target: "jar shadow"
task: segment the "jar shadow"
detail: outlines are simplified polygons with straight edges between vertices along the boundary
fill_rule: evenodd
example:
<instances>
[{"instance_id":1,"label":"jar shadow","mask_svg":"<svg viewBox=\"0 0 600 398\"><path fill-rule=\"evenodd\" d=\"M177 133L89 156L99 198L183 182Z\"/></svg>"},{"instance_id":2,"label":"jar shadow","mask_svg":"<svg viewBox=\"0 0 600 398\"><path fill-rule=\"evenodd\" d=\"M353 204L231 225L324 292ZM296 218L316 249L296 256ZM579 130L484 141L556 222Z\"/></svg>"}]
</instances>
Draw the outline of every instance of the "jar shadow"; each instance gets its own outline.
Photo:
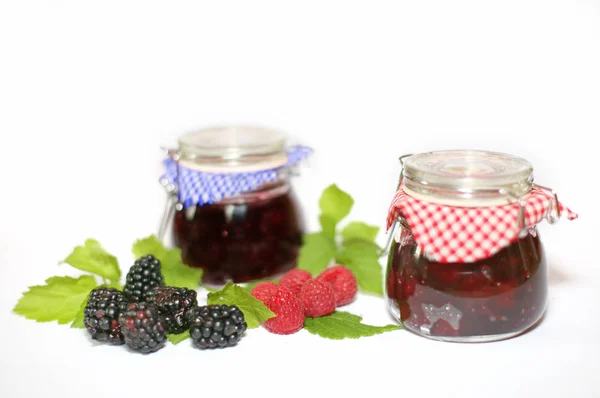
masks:
<instances>
[{"instance_id":1,"label":"jar shadow","mask_svg":"<svg viewBox=\"0 0 600 398\"><path fill-rule=\"evenodd\" d=\"M550 285L553 286L559 285L569 281L573 278L560 267L556 264L550 263L549 266L549 274L548 276Z\"/></svg>"}]
</instances>

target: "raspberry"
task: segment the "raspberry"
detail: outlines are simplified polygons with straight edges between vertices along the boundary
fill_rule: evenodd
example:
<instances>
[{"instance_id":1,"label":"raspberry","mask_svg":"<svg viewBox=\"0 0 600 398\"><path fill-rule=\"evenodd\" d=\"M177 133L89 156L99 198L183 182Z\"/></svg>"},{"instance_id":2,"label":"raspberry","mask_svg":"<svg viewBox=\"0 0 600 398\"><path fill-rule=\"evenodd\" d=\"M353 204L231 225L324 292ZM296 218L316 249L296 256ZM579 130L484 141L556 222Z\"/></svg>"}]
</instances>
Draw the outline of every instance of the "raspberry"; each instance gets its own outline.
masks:
<instances>
[{"instance_id":1,"label":"raspberry","mask_svg":"<svg viewBox=\"0 0 600 398\"><path fill-rule=\"evenodd\" d=\"M331 285L327 283L315 280L308 280L302 287L299 297L304 307L304 315L308 317L317 317L330 314L335 311L336 306L335 293Z\"/></svg>"},{"instance_id":2,"label":"raspberry","mask_svg":"<svg viewBox=\"0 0 600 398\"><path fill-rule=\"evenodd\" d=\"M156 306L159 312L163 325L168 333L180 334L187 330L190 325L185 313L197 306L197 295L196 291L185 288L169 287L155 287L147 296L147 302Z\"/></svg>"},{"instance_id":3,"label":"raspberry","mask_svg":"<svg viewBox=\"0 0 600 398\"><path fill-rule=\"evenodd\" d=\"M164 346L166 339L165 329L159 319L158 309L153 305L145 303L131 303L119 316L119 323L127 345L132 349L146 354L157 351Z\"/></svg>"},{"instance_id":4,"label":"raspberry","mask_svg":"<svg viewBox=\"0 0 600 398\"><path fill-rule=\"evenodd\" d=\"M284 274L280 281L280 285L285 287L289 289L294 295L299 295L301 289L303 284L312 278L311 274L308 271L299 269L294 269Z\"/></svg>"},{"instance_id":5,"label":"raspberry","mask_svg":"<svg viewBox=\"0 0 600 398\"><path fill-rule=\"evenodd\" d=\"M86 306L84 310L84 324L86 329L93 339L111 344L117 345L124 344L124 338L118 323L119 314L127 308L128 303L123 293L113 288L100 287L92 290L88 298Z\"/></svg>"},{"instance_id":6,"label":"raspberry","mask_svg":"<svg viewBox=\"0 0 600 398\"><path fill-rule=\"evenodd\" d=\"M124 287L124 295L132 302L141 302L146 301L148 295L154 287L164 286L163 277L161 273L161 262L152 255L147 255L136 260L133 266L132 265L126 276L126 283Z\"/></svg>"},{"instance_id":7,"label":"raspberry","mask_svg":"<svg viewBox=\"0 0 600 398\"><path fill-rule=\"evenodd\" d=\"M264 324L265 328L272 333L285 335L294 333L298 331L303 327L304 319L304 310L301 302L287 287L279 286L272 296L267 300L265 304L276 316L268 320Z\"/></svg>"},{"instance_id":8,"label":"raspberry","mask_svg":"<svg viewBox=\"0 0 600 398\"><path fill-rule=\"evenodd\" d=\"M265 303L278 288L279 286L272 282L263 282L256 285L251 291L251 295L264 303Z\"/></svg>"},{"instance_id":9,"label":"raspberry","mask_svg":"<svg viewBox=\"0 0 600 398\"><path fill-rule=\"evenodd\" d=\"M357 292L357 281L355 276L350 270L343 266L337 265L324 270L316 279L320 281L330 283L335 293L336 301L336 306L341 306L346 305L352 302Z\"/></svg>"}]
</instances>

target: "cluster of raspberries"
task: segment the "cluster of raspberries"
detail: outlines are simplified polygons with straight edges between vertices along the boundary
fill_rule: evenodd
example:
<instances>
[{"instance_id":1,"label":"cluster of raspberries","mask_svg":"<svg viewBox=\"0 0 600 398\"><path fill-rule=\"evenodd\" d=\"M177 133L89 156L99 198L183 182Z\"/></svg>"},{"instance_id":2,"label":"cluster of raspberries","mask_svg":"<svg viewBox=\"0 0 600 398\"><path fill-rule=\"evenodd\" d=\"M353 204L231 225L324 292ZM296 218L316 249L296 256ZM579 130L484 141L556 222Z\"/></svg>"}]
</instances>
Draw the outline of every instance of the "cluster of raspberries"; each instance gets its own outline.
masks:
<instances>
[{"instance_id":1,"label":"cluster of raspberries","mask_svg":"<svg viewBox=\"0 0 600 398\"><path fill-rule=\"evenodd\" d=\"M305 317L318 317L328 315L334 312L336 308L351 303L355 298L357 291L357 280L353 273L344 266L336 265L325 270L314 279L308 271L297 269L291 270L282 277L278 284L271 282L264 282L256 285L250 294L263 302L276 316L268 320L264 324L265 328L275 334L291 334L300 330L303 326Z\"/></svg>"}]
</instances>

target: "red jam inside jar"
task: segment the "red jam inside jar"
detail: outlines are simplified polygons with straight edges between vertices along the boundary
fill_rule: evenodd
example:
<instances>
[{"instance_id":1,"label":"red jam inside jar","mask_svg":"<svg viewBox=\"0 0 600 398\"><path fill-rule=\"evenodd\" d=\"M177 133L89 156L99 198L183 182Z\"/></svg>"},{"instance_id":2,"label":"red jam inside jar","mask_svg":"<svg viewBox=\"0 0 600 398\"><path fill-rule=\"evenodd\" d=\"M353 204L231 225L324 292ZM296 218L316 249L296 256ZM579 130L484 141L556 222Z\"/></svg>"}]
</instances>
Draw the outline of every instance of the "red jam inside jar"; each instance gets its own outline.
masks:
<instances>
[{"instance_id":1,"label":"red jam inside jar","mask_svg":"<svg viewBox=\"0 0 600 398\"><path fill-rule=\"evenodd\" d=\"M390 220L397 219L392 234L386 277L386 301L391 314L409 330L421 336L444 341L465 342L482 342L506 339L520 334L535 326L542 318L546 308L548 289L548 271L543 248L536 226L545 214L551 221L560 216L558 199L547 189L533 184L532 167L526 160L509 155L483 151L438 151L402 157L403 171L398 192L390 209ZM550 210L539 204L537 195L540 190L546 190Z\"/></svg>"},{"instance_id":2,"label":"red jam inside jar","mask_svg":"<svg viewBox=\"0 0 600 398\"><path fill-rule=\"evenodd\" d=\"M303 232L302 220L296 200L292 191L285 184L277 188L273 188L240 196L236 199L208 205L198 206L190 210L177 211L174 218L173 234L175 244L182 249L182 257L186 264L204 269L203 279L205 283L220 285L230 280L237 282L244 282L264 278L287 271L295 266Z\"/></svg>"},{"instance_id":3,"label":"red jam inside jar","mask_svg":"<svg viewBox=\"0 0 600 398\"><path fill-rule=\"evenodd\" d=\"M183 262L190 266L203 268L203 283L221 285L229 281L245 282L274 276L295 267L303 232L303 221L301 211L290 184L291 167L310 153L310 149L303 147L287 148L284 134L275 130L251 126L228 126L205 129L185 134L179 138L178 148L169 151L170 159L166 161L167 172L161 181L169 193L171 207L167 207L159 233L160 238L171 224L174 245L182 249Z\"/></svg>"},{"instance_id":4,"label":"red jam inside jar","mask_svg":"<svg viewBox=\"0 0 600 398\"><path fill-rule=\"evenodd\" d=\"M409 230L404 228L400 231L400 239L392 244L386 278L388 304L393 314L410 330L424 336L436 339L458 341L485 341L507 338L525 331L535 325L542 316L546 307L547 295L547 266L539 237L534 229L518 240L489 258L471 263L439 263L431 261L421 254Z\"/></svg>"}]
</instances>

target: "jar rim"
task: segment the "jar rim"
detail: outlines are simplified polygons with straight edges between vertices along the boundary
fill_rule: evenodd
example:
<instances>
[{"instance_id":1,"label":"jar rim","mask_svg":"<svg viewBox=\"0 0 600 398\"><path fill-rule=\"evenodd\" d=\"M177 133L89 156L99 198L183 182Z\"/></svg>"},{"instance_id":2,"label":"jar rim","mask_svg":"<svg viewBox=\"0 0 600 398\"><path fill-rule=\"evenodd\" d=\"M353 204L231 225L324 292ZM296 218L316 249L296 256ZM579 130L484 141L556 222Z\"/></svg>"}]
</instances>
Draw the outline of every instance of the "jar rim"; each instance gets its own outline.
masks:
<instances>
[{"instance_id":1,"label":"jar rim","mask_svg":"<svg viewBox=\"0 0 600 398\"><path fill-rule=\"evenodd\" d=\"M179 137L177 155L179 161L186 166L198 170L213 172L247 172L270 169L282 166L287 163L286 144L286 137L284 133L278 130L260 126L246 125L222 125L195 130L184 134Z\"/></svg>"},{"instance_id":2,"label":"jar rim","mask_svg":"<svg viewBox=\"0 0 600 398\"><path fill-rule=\"evenodd\" d=\"M522 158L503 153L479 150L448 150L428 152L403 157L403 178L405 189L409 193L447 204L469 205L480 204L490 204L512 202L530 192L533 181L533 168L530 162Z\"/></svg>"}]
</instances>

